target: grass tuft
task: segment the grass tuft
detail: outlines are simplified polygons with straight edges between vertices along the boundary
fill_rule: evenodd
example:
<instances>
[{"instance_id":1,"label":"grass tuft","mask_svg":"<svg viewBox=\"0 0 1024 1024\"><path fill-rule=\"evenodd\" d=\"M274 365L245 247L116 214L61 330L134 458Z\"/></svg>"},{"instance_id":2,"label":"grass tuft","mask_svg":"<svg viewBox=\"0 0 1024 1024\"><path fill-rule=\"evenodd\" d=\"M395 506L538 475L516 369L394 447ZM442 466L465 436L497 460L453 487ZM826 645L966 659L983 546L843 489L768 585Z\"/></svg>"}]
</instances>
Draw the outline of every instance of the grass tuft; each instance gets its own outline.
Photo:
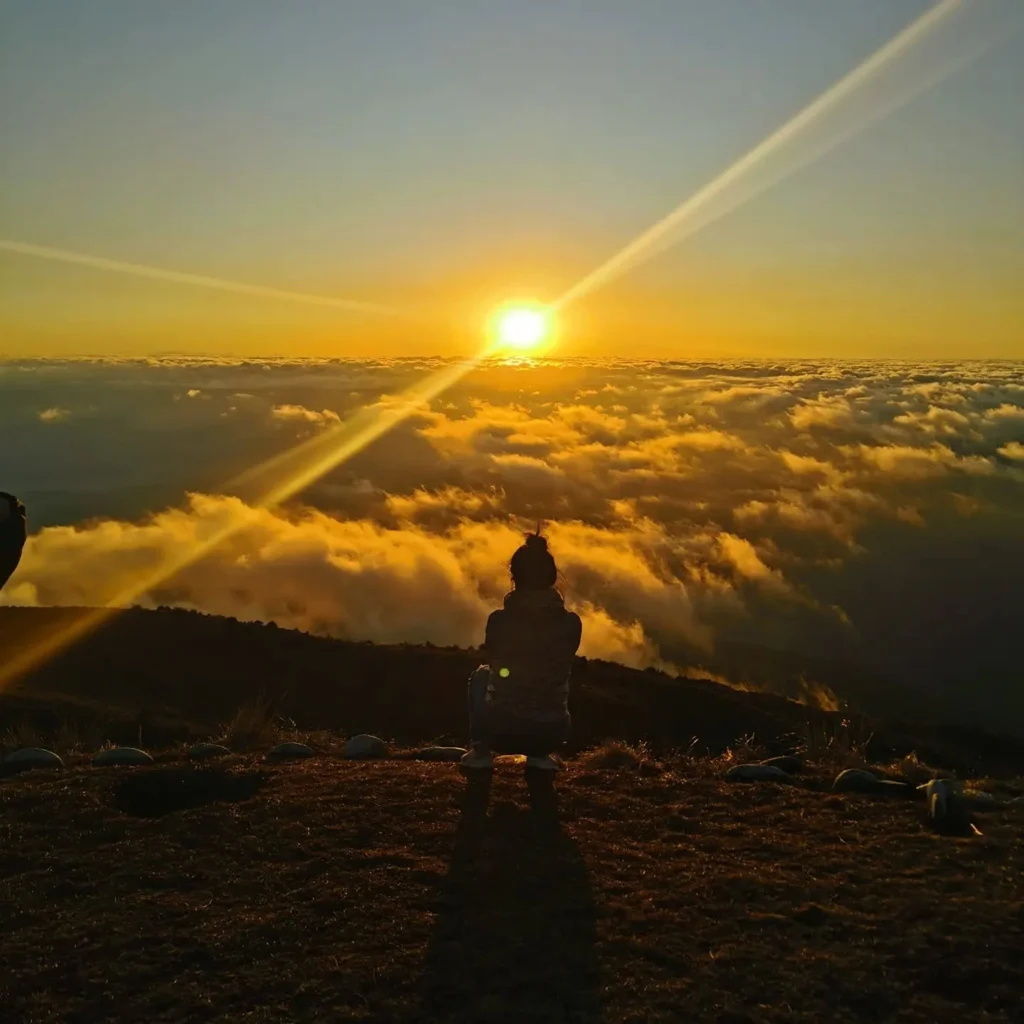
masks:
<instances>
[{"instance_id":1,"label":"grass tuft","mask_svg":"<svg viewBox=\"0 0 1024 1024\"><path fill-rule=\"evenodd\" d=\"M236 752L246 752L272 745L282 740L284 734L281 725L275 717L271 701L262 694L240 706L226 728L222 740L223 744Z\"/></svg>"},{"instance_id":2,"label":"grass tuft","mask_svg":"<svg viewBox=\"0 0 1024 1024\"><path fill-rule=\"evenodd\" d=\"M732 764L745 764L759 762L767 756L767 749L757 741L755 734L751 733L738 738L724 753L722 759Z\"/></svg>"},{"instance_id":3,"label":"grass tuft","mask_svg":"<svg viewBox=\"0 0 1024 1024\"><path fill-rule=\"evenodd\" d=\"M609 740L598 747L583 754L580 759L580 764L588 769L627 771L634 771L644 774L660 773L662 767L652 758L648 744L642 742L636 745L631 745L621 741Z\"/></svg>"},{"instance_id":4,"label":"grass tuft","mask_svg":"<svg viewBox=\"0 0 1024 1024\"><path fill-rule=\"evenodd\" d=\"M858 730L848 718L833 718L805 724L802 742L799 747L799 755L813 763L842 768L868 768L867 748L873 737Z\"/></svg>"},{"instance_id":5,"label":"grass tuft","mask_svg":"<svg viewBox=\"0 0 1024 1024\"><path fill-rule=\"evenodd\" d=\"M887 774L904 779L916 785L922 785L934 779L944 778L949 779L955 778L955 773L948 772L932 767L921 760L915 752L911 753L883 767L883 771Z\"/></svg>"},{"instance_id":6,"label":"grass tuft","mask_svg":"<svg viewBox=\"0 0 1024 1024\"><path fill-rule=\"evenodd\" d=\"M21 722L5 730L0 737L0 755L5 755L26 747L45 747L46 743L41 733L26 722Z\"/></svg>"}]
</instances>

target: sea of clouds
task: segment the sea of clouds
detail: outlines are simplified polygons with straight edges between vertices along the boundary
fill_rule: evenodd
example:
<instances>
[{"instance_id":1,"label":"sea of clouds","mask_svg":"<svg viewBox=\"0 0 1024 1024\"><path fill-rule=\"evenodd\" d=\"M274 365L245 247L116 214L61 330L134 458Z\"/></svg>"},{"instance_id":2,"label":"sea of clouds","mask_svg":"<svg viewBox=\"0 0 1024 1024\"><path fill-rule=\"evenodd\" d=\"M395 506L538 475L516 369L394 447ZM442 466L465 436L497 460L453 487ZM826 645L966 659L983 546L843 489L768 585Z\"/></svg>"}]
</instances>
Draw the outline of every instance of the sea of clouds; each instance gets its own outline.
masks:
<instances>
[{"instance_id":1,"label":"sea of clouds","mask_svg":"<svg viewBox=\"0 0 1024 1024\"><path fill-rule=\"evenodd\" d=\"M524 531L542 519L561 570L567 600L584 617L584 653L639 666L709 674L749 685L818 683L840 690L942 693L973 721L1006 726L1022 709L1024 542L1024 363L905 364L890 362L589 362L485 365L277 511L260 510L233 480L247 468L393 397L440 365L432 360L248 362L167 357L149 361L10 362L0 367L0 488L19 493L29 508L33 536L1 603L93 605L110 599L130 579L232 522L240 527L229 542L147 597L147 603L177 605L357 639L474 645L507 586L507 561Z\"/></svg>"}]
</instances>

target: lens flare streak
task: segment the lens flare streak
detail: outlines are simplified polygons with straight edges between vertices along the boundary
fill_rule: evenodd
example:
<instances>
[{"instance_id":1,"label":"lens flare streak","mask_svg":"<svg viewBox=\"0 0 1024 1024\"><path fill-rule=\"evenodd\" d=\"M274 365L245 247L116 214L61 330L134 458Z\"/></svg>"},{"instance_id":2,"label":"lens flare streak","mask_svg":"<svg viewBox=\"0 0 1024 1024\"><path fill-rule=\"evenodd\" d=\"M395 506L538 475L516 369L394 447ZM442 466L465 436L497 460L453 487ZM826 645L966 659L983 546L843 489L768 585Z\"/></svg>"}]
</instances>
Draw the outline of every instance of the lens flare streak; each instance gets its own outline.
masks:
<instances>
[{"instance_id":1,"label":"lens flare streak","mask_svg":"<svg viewBox=\"0 0 1024 1024\"><path fill-rule=\"evenodd\" d=\"M880 74L950 19L978 0L942 0L884 45L793 117L711 181L603 263L574 284L552 304L552 309L559 310L630 271L670 245L679 241L734 209L747 200L898 108L963 64L963 60L953 61L941 75L930 75L880 104L855 126L814 150L812 156L800 160L758 185L750 181L751 175L771 156L819 123L842 103L876 79ZM718 208L710 209L715 200L722 202Z\"/></svg>"},{"instance_id":2,"label":"lens flare streak","mask_svg":"<svg viewBox=\"0 0 1024 1024\"><path fill-rule=\"evenodd\" d=\"M295 495L400 423L462 378L494 350L489 345L471 359L448 365L408 389L391 402L364 413L299 447L257 468L256 472L267 471L288 462L288 467L274 482L267 484L253 504L258 508L273 508ZM0 667L0 690L85 637L121 612L246 529L246 523L235 521L213 531L200 542L135 579L109 600L106 607L85 611L58 631L27 647Z\"/></svg>"},{"instance_id":3,"label":"lens flare streak","mask_svg":"<svg viewBox=\"0 0 1024 1024\"><path fill-rule=\"evenodd\" d=\"M402 315L401 311L390 307L346 299L249 284L105 258L88 254L0 238L0 250L8 252L146 278L236 293L261 298L337 308L349 311L386 316Z\"/></svg>"}]
</instances>

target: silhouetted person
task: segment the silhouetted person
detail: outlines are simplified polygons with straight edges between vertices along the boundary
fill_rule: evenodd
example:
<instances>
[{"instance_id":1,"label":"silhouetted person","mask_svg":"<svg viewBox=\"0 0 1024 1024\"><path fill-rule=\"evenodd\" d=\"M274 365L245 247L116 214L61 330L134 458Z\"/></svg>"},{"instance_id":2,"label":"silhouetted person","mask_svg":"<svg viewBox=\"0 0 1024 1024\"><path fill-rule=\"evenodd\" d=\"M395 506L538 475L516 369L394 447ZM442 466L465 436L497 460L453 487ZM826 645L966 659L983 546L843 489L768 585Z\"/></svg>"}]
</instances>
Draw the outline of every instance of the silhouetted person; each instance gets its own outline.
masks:
<instances>
[{"instance_id":1,"label":"silhouetted person","mask_svg":"<svg viewBox=\"0 0 1024 1024\"><path fill-rule=\"evenodd\" d=\"M470 678L468 695L472 748L461 761L466 769L488 770L493 766L493 752L527 754L527 768L557 771L559 764L551 755L568 739L571 722L568 709L569 679L572 663L581 641L582 624L579 616L566 610L562 596L556 588L558 570L544 538L538 534L528 536L511 560L512 591L504 597L504 607L488 616L484 648L489 662L479 667Z\"/></svg>"},{"instance_id":2,"label":"silhouetted person","mask_svg":"<svg viewBox=\"0 0 1024 1024\"><path fill-rule=\"evenodd\" d=\"M4 586L17 567L26 541L27 530L25 508L15 496L4 492L0 492L0 589Z\"/></svg>"}]
</instances>

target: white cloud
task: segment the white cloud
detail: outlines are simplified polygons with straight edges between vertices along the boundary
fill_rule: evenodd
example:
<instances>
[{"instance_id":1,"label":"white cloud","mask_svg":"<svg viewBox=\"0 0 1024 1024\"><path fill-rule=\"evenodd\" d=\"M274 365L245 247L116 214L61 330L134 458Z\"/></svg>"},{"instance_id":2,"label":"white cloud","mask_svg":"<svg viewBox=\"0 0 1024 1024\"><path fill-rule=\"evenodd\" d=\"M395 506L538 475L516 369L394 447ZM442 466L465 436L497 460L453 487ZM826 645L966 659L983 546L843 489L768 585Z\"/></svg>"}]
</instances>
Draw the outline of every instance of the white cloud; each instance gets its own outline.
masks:
<instances>
[{"instance_id":1,"label":"white cloud","mask_svg":"<svg viewBox=\"0 0 1024 1024\"><path fill-rule=\"evenodd\" d=\"M244 523L236 543L189 570L157 598L369 639L477 643L484 615L501 597L507 560L523 528L543 518L562 567L570 600L587 616L587 651L639 664L689 664L678 649L701 650L708 666L728 642L818 651L850 642L846 657L895 662L899 677L926 682L972 671L984 652L1014 642L999 618L1009 601L997 582L1013 560L1024 493L1024 369L1010 364L958 366L820 363L782 364L574 363L534 368L485 366L309 489L302 498L322 511L257 512L230 498L198 498L190 508L147 519L134 485L141 469L169 490L232 477L242 456L256 464L280 450L282 433L310 433L346 420L362 406L391 406L404 387L437 366L435 362L91 362L33 365L30 413L18 412L18 457L7 485L23 491L65 488L61 502L33 499L34 524L95 518L97 493L115 520L73 530L39 530L3 600L99 602L139 567L188 546L218 516ZM77 409L75 386L104 414L75 418L77 454L70 458L37 409ZM208 440L200 462L172 457L183 429ZM0 417L15 405L10 371L0 379ZM923 620L957 624L921 643ZM896 585L904 589L885 617L878 612ZM90 453L104 453L101 492ZM968 629L955 608L979 608ZM1021 645L989 674L1024 658ZM930 575L930 565L955 565L948 577ZM846 616L850 635L827 632ZM77 486L77 514L66 511Z\"/></svg>"},{"instance_id":2,"label":"white cloud","mask_svg":"<svg viewBox=\"0 0 1024 1024\"><path fill-rule=\"evenodd\" d=\"M59 422L66 419L71 416L71 411L65 408L58 407L54 406L41 411L38 415L39 420L44 423L52 423Z\"/></svg>"},{"instance_id":3,"label":"white cloud","mask_svg":"<svg viewBox=\"0 0 1024 1024\"><path fill-rule=\"evenodd\" d=\"M276 420L288 422L298 422L325 426L329 424L337 424L341 422L341 417L334 411L327 409L316 411L297 404L283 404L275 406L271 409L271 417Z\"/></svg>"},{"instance_id":4,"label":"white cloud","mask_svg":"<svg viewBox=\"0 0 1024 1024\"><path fill-rule=\"evenodd\" d=\"M788 414L792 424L798 431L807 431L815 428L832 429L848 427L853 424L853 409L845 395L824 395L815 399L802 402Z\"/></svg>"}]
</instances>

